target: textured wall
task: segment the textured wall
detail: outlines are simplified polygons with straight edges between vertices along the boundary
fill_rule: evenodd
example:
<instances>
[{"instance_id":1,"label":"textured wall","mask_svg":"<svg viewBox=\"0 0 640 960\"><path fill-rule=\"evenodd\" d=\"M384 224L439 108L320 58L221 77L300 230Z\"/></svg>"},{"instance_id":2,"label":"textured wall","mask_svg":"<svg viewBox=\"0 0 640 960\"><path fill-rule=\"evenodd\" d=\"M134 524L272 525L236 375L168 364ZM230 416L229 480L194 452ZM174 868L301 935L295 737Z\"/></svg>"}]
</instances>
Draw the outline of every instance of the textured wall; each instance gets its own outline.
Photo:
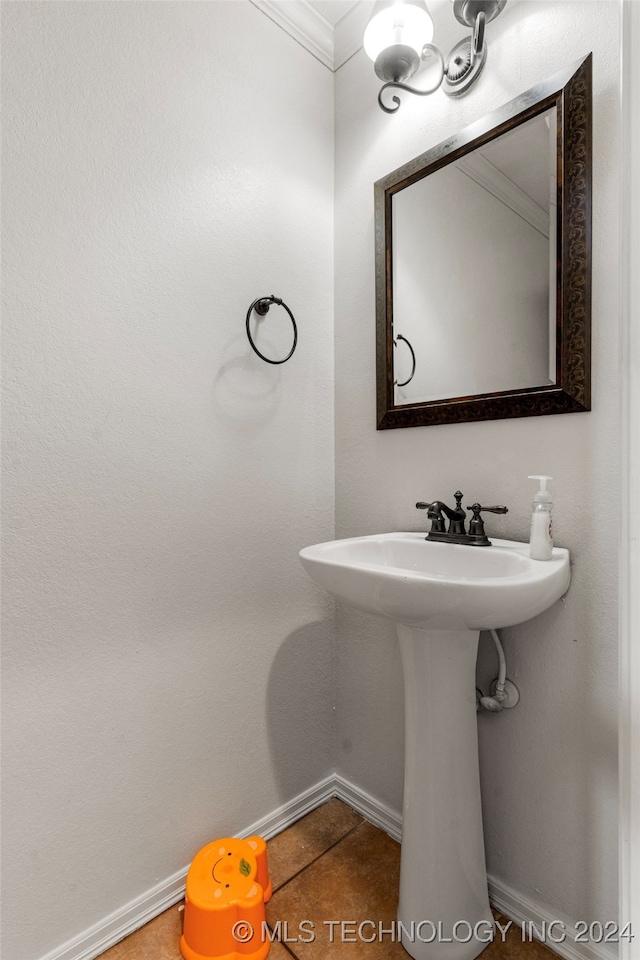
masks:
<instances>
[{"instance_id":1,"label":"textured wall","mask_svg":"<svg viewBox=\"0 0 640 960\"><path fill-rule=\"evenodd\" d=\"M504 632L510 674L521 689L522 703L513 713L479 718L488 868L494 876L560 917L607 920L616 918L617 853L616 736L618 409L617 405L619 4L615 2L510 2L499 20L487 27L490 61L477 87L457 103L439 93L425 100L405 96L398 115L384 115L375 102L379 85L370 63L361 51L338 71L336 93L336 480L337 536L423 527L414 502L439 498L450 502L458 486L471 500L507 503L510 514L490 519L489 530L519 540L527 539L533 490L528 473L550 473L554 478L556 540L573 554L573 582L566 600L532 622ZM594 52L594 158L593 409L592 413L375 432L375 380L373 182L588 51ZM353 611L340 608L337 623L337 727L339 772L400 810L402 794L403 699L401 669L392 626ZM446 2L433 2L437 41L446 51L461 34ZM482 635L479 674L484 685L497 673L492 644Z\"/></svg>"},{"instance_id":2,"label":"textured wall","mask_svg":"<svg viewBox=\"0 0 640 960\"><path fill-rule=\"evenodd\" d=\"M243 829L331 771L332 610L297 563L300 547L333 536L333 346L332 313L333 80L332 74L247 1L234 3L12 3L4 5L4 218L5 500L3 868L5 872L3 956L34 960L181 868L210 836ZM268 366L251 353L244 331L245 312L254 297L272 293L285 298L297 317L301 339L295 356L282 367ZM274 308L259 334L264 352L287 349L291 332Z\"/></svg>"}]
</instances>

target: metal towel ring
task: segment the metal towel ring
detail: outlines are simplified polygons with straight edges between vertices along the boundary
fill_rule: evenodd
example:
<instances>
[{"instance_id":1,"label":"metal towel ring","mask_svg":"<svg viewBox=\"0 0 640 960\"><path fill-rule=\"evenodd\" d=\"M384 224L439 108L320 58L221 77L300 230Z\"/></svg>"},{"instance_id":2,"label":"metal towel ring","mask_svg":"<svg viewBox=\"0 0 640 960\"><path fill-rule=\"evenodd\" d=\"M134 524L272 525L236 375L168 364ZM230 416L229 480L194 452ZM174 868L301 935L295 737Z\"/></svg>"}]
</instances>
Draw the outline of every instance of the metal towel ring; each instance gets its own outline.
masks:
<instances>
[{"instance_id":1,"label":"metal towel ring","mask_svg":"<svg viewBox=\"0 0 640 960\"><path fill-rule=\"evenodd\" d=\"M401 340L406 343L411 353L412 359L412 370L408 379L401 383L394 381L394 386L402 387L408 384L413 379L416 368L416 357L412 346L408 339L399 334L398 334L396 339L392 341L397 348L397 340Z\"/></svg>"},{"instance_id":2,"label":"metal towel ring","mask_svg":"<svg viewBox=\"0 0 640 960\"><path fill-rule=\"evenodd\" d=\"M246 320L246 331L251 346L255 353L263 360L268 363L276 365L286 362L293 354L297 345L297 328L295 320L291 311L283 300L272 295L267 297L260 297L253 301L247 313ZM251 337L250 326L250 320L251 314L254 308L259 317L264 317L269 311L271 304L276 304L282 306L289 316L293 326L294 335L293 344L290 351L287 356L280 360L273 360L263 355L259 350Z\"/></svg>"}]
</instances>

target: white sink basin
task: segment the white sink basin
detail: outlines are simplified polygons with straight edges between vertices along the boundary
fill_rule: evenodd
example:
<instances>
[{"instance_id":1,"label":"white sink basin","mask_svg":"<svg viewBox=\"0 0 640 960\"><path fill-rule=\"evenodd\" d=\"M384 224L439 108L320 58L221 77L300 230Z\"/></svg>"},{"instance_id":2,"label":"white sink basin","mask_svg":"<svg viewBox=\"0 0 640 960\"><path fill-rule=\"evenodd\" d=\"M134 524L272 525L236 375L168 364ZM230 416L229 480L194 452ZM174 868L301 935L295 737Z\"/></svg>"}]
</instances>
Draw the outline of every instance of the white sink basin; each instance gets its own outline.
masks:
<instances>
[{"instance_id":1,"label":"white sink basin","mask_svg":"<svg viewBox=\"0 0 640 960\"><path fill-rule=\"evenodd\" d=\"M487 887L481 807L475 689L476 655L480 630L517 624L545 611L567 591L570 581L569 552L555 547L551 561L530 560L528 544L496 539L490 548L428 541L423 533L391 533L317 544L299 551L302 564L311 578L342 602L395 621L403 665L405 694L405 775L398 921L402 924L401 942L413 960L474 960L485 947L493 926ZM428 920L439 925L437 942L429 938ZM478 931L468 940L455 935L460 929Z\"/></svg>"},{"instance_id":2,"label":"white sink basin","mask_svg":"<svg viewBox=\"0 0 640 960\"><path fill-rule=\"evenodd\" d=\"M499 628L523 622L546 610L567 591L570 581L569 554L566 549L554 548L551 561L538 561L530 559L528 544L494 538L491 548L427 541L423 533L391 533L328 542L305 548L300 553L302 564L312 579L340 600L360 609L403 623L417 623L435 629L480 629Z\"/></svg>"}]
</instances>

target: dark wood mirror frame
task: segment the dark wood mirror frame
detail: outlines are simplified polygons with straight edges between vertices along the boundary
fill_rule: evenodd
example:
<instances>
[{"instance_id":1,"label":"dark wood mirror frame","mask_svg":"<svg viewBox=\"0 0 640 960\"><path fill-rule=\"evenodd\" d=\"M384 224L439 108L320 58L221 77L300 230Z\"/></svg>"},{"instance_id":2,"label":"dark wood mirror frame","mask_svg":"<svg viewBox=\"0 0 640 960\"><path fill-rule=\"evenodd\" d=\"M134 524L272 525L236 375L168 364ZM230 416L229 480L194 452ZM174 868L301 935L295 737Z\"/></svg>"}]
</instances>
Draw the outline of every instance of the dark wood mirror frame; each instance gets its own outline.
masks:
<instances>
[{"instance_id":1,"label":"dark wood mirror frame","mask_svg":"<svg viewBox=\"0 0 640 960\"><path fill-rule=\"evenodd\" d=\"M591 296L591 172L592 54L560 72L375 183L376 303L377 348L377 429L382 429L578 412L591 410L590 384ZM556 352L556 384L433 401L394 406L393 341L392 197L397 192L554 106L557 110L557 187Z\"/></svg>"}]
</instances>

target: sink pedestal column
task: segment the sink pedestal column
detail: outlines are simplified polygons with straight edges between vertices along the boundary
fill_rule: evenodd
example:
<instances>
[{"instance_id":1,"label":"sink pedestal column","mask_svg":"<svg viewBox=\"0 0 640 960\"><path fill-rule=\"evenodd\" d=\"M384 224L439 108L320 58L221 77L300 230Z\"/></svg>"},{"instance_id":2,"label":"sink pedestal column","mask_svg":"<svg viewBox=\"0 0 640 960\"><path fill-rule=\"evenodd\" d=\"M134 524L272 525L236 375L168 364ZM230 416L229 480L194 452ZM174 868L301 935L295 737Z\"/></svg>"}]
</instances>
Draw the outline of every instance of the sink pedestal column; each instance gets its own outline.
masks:
<instances>
[{"instance_id":1,"label":"sink pedestal column","mask_svg":"<svg viewBox=\"0 0 640 960\"><path fill-rule=\"evenodd\" d=\"M475 690L475 670L479 631L430 630L397 623L404 674L405 706L405 769L400 889L398 912L403 946L415 960L473 960L492 939L494 925L488 898L481 807Z\"/></svg>"}]
</instances>

